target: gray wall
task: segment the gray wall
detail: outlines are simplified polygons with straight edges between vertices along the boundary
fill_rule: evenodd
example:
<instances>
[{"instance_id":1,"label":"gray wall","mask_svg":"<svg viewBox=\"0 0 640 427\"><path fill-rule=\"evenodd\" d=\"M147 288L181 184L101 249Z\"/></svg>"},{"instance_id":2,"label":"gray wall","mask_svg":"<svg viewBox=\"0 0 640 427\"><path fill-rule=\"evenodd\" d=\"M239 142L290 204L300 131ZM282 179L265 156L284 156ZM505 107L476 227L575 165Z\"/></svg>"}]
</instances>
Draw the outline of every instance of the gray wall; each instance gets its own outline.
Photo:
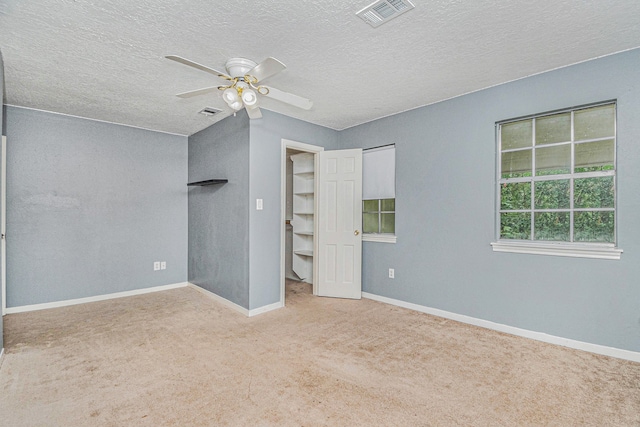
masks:
<instances>
[{"instance_id":1,"label":"gray wall","mask_svg":"<svg viewBox=\"0 0 640 427\"><path fill-rule=\"evenodd\" d=\"M640 225L638 218L640 190L640 50L634 50L513 82L359 126L340 132L340 143L345 147L367 147L396 143L396 224L397 244L364 242L363 250L363 287L366 292L556 336L634 351L640 351ZM624 251L620 261L569 258L534 255L494 253L489 245L495 238L495 166L496 158L495 121L611 99L618 100L618 244ZM387 279L389 267L395 268L395 279Z\"/></svg>"},{"instance_id":2,"label":"gray wall","mask_svg":"<svg viewBox=\"0 0 640 427\"><path fill-rule=\"evenodd\" d=\"M229 117L189 137L189 158L188 165L189 181L194 182L211 179L229 179L228 183L220 185L189 188L189 281L245 308L249 308L249 121L244 110L235 117Z\"/></svg>"},{"instance_id":3,"label":"gray wall","mask_svg":"<svg viewBox=\"0 0 640 427\"><path fill-rule=\"evenodd\" d=\"M280 298L281 181L281 139L286 139L324 147L328 149L338 149L338 132L272 112L263 110L263 119L251 121L250 150L250 267L251 286L250 308L253 309L278 302ZM260 211L255 210L255 201L258 197L264 199L264 209Z\"/></svg>"},{"instance_id":4,"label":"gray wall","mask_svg":"<svg viewBox=\"0 0 640 427\"><path fill-rule=\"evenodd\" d=\"M11 307L59 301L183 282L187 280L187 205L186 174L187 150L186 137L15 107L7 107L7 284L7 306ZM153 271L153 261L167 261L167 270Z\"/></svg>"},{"instance_id":5,"label":"gray wall","mask_svg":"<svg viewBox=\"0 0 640 427\"><path fill-rule=\"evenodd\" d=\"M282 137L328 148L364 148L396 142L397 180L397 244L363 243L363 288L367 292L552 335L640 352L640 258L640 226L636 218L640 200L640 87L640 50L635 50L524 79L338 132L263 110L264 119L250 122L242 112L188 138L188 178L186 137L172 135L7 106L5 127L8 137L8 307L70 299L180 282L187 279L250 310L279 301L280 277L280 162ZM624 253L620 261L578 259L493 252L495 203L495 121L610 99L618 100L618 242ZM188 202L185 182L226 177L230 182L221 186L189 189ZM167 261L168 270L153 272L153 261ZM255 198L264 198L264 211L255 211ZM386 278L389 267L397 269L394 281Z\"/></svg>"}]
</instances>

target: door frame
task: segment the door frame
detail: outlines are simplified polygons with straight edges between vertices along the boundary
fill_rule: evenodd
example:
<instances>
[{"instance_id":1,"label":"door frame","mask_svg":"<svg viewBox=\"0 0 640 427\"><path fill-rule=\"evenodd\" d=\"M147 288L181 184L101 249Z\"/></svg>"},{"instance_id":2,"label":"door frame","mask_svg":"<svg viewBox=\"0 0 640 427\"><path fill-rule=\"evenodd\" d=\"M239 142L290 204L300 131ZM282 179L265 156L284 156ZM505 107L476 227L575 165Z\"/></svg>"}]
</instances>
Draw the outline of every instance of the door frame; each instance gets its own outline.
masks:
<instances>
[{"instance_id":1,"label":"door frame","mask_svg":"<svg viewBox=\"0 0 640 427\"><path fill-rule=\"evenodd\" d=\"M6 167L7 163L6 158L6 136L3 135L1 139L0 154L0 235L0 270L1 268L0 277L1 297L2 301L0 315L4 316L6 313L7 302L6 301ZM0 329L0 335L2 332Z\"/></svg>"},{"instance_id":2,"label":"door frame","mask_svg":"<svg viewBox=\"0 0 640 427\"><path fill-rule=\"evenodd\" d=\"M281 227L280 234L280 302L283 307L285 304L285 284L286 280L285 273L285 263L286 253L285 249L286 237L286 229L285 225L286 215L286 206L287 196L286 187L287 149L291 149L303 152L314 153L314 236L313 240L314 244L313 277L313 295L317 294L316 288L317 284L317 261L315 255L317 252L317 236L318 226L317 222L318 208L317 194L318 186L318 182L315 178L319 165L319 158L318 153L324 151L324 147L309 144L286 139L281 139L281 214L280 223Z\"/></svg>"}]
</instances>

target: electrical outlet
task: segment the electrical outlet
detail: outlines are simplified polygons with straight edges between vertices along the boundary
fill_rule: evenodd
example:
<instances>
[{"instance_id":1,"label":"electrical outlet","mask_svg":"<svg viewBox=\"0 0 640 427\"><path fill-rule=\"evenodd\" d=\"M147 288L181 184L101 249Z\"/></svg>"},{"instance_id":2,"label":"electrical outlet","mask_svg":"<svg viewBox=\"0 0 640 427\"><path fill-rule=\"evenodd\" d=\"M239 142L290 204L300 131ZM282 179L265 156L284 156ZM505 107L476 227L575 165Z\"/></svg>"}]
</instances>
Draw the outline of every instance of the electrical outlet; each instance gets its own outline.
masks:
<instances>
[{"instance_id":1,"label":"electrical outlet","mask_svg":"<svg viewBox=\"0 0 640 427\"><path fill-rule=\"evenodd\" d=\"M393 268L389 268L389 272L388 274L390 279L394 279L395 277L395 270Z\"/></svg>"},{"instance_id":2,"label":"electrical outlet","mask_svg":"<svg viewBox=\"0 0 640 427\"><path fill-rule=\"evenodd\" d=\"M154 262L153 269L154 267L154 271L156 271L160 270L160 262Z\"/></svg>"},{"instance_id":3,"label":"electrical outlet","mask_svg":"<svg viewBox=\"0 0 640 427\"><path fill-rule=\"evenodd\" d=\"M166 268L166 262L164 261L160 263L160 268L161 270L165 270Z\"/></svg>"},{"instance_id":4,"label":"electrical outlet","mask_svg":"<svg viewBox=\"0 0 640 427\"><path fill-rule=\"evenodd\" d=\"M263 210L263 199L256 199L256 210Z\"/></svg>"}]
</instances>

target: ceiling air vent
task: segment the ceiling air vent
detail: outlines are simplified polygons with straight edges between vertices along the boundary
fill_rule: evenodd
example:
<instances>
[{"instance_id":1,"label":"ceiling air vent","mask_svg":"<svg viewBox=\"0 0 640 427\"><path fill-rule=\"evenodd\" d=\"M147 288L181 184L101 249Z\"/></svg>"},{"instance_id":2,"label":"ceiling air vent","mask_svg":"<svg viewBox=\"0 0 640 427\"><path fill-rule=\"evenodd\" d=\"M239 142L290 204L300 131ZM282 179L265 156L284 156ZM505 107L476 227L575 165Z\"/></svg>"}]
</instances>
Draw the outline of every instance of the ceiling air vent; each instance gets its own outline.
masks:
<instances>
[{"instance_id":1,"label":"ceiling air vent","mask_svg":"<svg viewBox=\"0 0 640 427\"><path fill-rule=\"evenodd\" d=\"M199 112L199 113L204 115L207 116L212 116L216 114L221 112L222 110L217 109L210 107L205 107L204 109Z\"/></svg>"},{"instance_id":2,"label":"ceiling air vent","mask_svg":"<svg viewBox=\"0 0 640 427\"><path fill-rule=\"evenodd\" d=\"M357 15L374 28L416 7L408 0L379 0L375 2L356 13Z\"/></svg>"}]
</instances>

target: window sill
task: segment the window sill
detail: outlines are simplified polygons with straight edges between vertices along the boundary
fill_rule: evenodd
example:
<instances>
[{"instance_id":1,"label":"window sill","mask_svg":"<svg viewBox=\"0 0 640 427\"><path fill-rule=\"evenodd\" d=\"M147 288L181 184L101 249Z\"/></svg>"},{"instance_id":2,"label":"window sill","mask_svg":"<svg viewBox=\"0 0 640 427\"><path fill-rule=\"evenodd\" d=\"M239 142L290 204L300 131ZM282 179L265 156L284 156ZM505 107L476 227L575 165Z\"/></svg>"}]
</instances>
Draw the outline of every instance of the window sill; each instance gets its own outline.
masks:
<instances>
[{"instance_id":1,"label":"window sill","mask_svg":"<svg viewBox=\"0 0 640 427\"><path fill-rule=\"evenodd\" d=\"M396 243L396 235L388 234L383 234L365 233L362 237L362 241L371 242L392 243Z\"/></svg>"},{"instance_id":2,"label":"window sill","mask_svg":"<svg viewBox=\"0 0 640 427\"><path fill-rule=\"evenodd\" d=\"M617 248L612 244L584 244L576 243L572 244L562 243L535 243L523 241L500 241L491 243L494 252L502 252L532 254L586 258L607 259L620 260L623 250Z\"/></svg>"}]
</instances>

